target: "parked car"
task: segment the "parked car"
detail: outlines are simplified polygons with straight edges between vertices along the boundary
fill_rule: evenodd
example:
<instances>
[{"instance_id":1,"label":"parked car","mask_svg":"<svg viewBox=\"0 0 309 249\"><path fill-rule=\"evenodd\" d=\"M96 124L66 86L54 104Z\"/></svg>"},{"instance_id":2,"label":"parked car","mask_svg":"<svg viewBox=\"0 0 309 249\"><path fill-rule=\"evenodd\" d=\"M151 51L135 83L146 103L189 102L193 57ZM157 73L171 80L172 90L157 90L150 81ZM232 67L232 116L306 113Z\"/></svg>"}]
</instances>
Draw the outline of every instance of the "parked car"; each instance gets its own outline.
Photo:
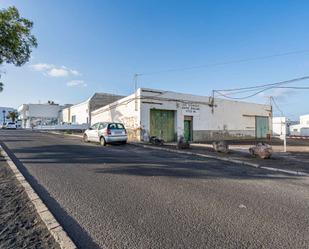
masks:
<instances>
[{"instance_id":1,"label":"parked car","mask_svg":"<svg viewBox=\"0 0 309 249\"><path fill-rule=\"evenodd\" d=\"M5 129L16 129L17 127L16 123L14 122L9 122L5 125Z\"/></svg>"},{"instance_id":2,"label":"parked car","mask_svg":"<svg viewBox=\"0 0 309 249\"><path fill-rule=\"evenodd\" d=\"M119 123L107 122L101 122L93 125L84 132L83 138L84 142L98 142L103 146L110 143L120 143L125 144L127 141L127 133L125 128L123 124Z\"/></svg>"}]
</instances>

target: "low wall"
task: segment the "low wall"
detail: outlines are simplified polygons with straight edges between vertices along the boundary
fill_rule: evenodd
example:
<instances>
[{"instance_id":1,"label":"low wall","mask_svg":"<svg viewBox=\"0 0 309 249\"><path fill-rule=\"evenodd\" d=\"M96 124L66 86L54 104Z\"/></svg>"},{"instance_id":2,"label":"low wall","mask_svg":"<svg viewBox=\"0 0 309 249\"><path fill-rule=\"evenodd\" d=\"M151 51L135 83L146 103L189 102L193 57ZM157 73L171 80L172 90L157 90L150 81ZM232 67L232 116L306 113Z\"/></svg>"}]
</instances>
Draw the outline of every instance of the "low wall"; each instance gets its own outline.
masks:
<instances>
[{"instance_id":1,"label":"low wall","mask_svg":"<svg viewBox=\"0 0 309 249\"><path fill-rule=\"evenodd\" d=\"M89 125L87 124L81 124L83 125L75 124L66 124L62 125L43 125L35 126L34 129L39 130L85 130L89 128Z\"/></svg>"},{"instance_id":2,"label":"low wall","mask_svg":"<svg viewBox=\"0 0 309 249\"><path fill-rule=\"evenodd\" d=\"M196 142L205 142L209 141L220 140L247 139L254 139L255 137L255 130L194 130L193 133L193 141Z\"/></svg>"}]
</instances>

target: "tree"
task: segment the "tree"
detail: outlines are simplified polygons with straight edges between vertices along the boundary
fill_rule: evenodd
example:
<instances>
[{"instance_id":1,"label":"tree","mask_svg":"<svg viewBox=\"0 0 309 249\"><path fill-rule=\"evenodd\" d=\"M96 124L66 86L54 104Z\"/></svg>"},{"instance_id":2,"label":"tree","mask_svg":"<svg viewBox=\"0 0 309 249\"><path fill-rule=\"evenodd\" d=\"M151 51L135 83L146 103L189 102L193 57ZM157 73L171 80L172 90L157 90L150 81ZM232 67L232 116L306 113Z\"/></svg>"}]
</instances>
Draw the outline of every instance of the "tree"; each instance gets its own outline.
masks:
<instances>
[{"instance_id":1,"label":"tree","mask_svg":"<svg viewBox=\"0 0 309 249\"><path fill-rule=\"evenodd\" d=\"M11 119L13 123L14 122L16 121L18 117L18 113L15 111L9 111L7 117L7 119Z\"/></svg>"},{"instance_id":2,"label":"tree","mask_svg":"<svg viewBox=\"0 0 309 249\"><path fill-rule=\"evenodd\" d=\"M33 26L33 22L20 16L20 15L16 7L8 7L10 8L0 10L0 66L4 63L13 64L17 66L21 66L26 63L29 59L33 48L37 47L37 41L34 35L31 34L31 30ZM0 91L4 90L3 89L3 83L0 82Z\"/></svg>"}]
</instances>

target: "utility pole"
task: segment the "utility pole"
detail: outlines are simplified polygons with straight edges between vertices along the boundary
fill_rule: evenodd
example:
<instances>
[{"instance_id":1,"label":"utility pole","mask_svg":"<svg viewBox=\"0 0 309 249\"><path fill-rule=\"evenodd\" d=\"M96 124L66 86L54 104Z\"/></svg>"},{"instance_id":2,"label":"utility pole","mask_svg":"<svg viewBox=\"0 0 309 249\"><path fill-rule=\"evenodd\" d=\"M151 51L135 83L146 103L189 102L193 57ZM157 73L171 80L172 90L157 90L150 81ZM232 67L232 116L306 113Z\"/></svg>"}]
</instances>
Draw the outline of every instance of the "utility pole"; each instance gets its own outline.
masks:
<instances>
[{"instance_id":1,"label":"utility pole","mask_svg":"<svg viewBox=\"0 0 309 249\"><path fill-rule=\"evenodd\" d=\"M211 103L212 111L212 115L214 112L214 102L215 94L215 90L212 90L212 98Z\"/></svg>"},{"instance_id":2,"label":"utility pole","mask_svg":"<svg viewBox=\"0 0 309 249\"><path fill-rule=\"evenodd\" d=\"M138 81L138 76L142 75L140 74L136 74L138 73L134 74L134 85L135 99L135 111L139 110L138 109L137 96L137 89L138 85L137 87Z\"/></svg>"},{"instance_id":3,"label":"utility pole","mask_svg":"<svg viewBox=\"0 0 309 249\"><path fill-rule=\"evenodd\" d=\"M280 121L280 139L283 139L283 152L287 152L287 139L286 135L287 137L286 130L286 121L287 120L283 121L283 118L286 119L284 116L283 112L282 112L276 104L273 98L273 96L270 96L271 114L272 112L272 101L273 101L275 105L279 110L281 114ZM283 130L284 128L284 132Z\"/></svg>"},{"instance_id":4,"label":"utility pole","mask_svg":"<svg viewBox=\"0 0 309 249\"><path fill-rule=\"evenodd\" d=\"M273 122L273 113L272 100L272 96L269 96L270 106L271 107L270 114L271 116L270 117L271 123L270 128L271 126L270 131L270 141L273 134L273 128L272 130Z\"/></svg>"}]
</instances>

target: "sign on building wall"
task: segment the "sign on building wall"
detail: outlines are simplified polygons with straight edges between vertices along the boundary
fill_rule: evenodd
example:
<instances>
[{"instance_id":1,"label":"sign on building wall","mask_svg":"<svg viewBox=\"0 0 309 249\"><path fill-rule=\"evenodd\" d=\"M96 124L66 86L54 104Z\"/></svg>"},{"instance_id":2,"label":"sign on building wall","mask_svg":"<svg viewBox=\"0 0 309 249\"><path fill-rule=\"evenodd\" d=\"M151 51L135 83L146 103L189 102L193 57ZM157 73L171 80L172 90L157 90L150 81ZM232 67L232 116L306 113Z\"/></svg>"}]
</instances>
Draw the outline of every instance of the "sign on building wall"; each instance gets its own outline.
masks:
<instances>
[{"instance_id":1,"label":"sign on building wall","mask_svg":"<svg viewBox=\"0 0 309 249\"><path fill-rule=\"evenodd\" d=\"M200 113L200 108L199 104L193 103L182 103L181 107L182 111L183 114L186 115L190 116L199 115Z\"/></svg>"}]
</instances>

